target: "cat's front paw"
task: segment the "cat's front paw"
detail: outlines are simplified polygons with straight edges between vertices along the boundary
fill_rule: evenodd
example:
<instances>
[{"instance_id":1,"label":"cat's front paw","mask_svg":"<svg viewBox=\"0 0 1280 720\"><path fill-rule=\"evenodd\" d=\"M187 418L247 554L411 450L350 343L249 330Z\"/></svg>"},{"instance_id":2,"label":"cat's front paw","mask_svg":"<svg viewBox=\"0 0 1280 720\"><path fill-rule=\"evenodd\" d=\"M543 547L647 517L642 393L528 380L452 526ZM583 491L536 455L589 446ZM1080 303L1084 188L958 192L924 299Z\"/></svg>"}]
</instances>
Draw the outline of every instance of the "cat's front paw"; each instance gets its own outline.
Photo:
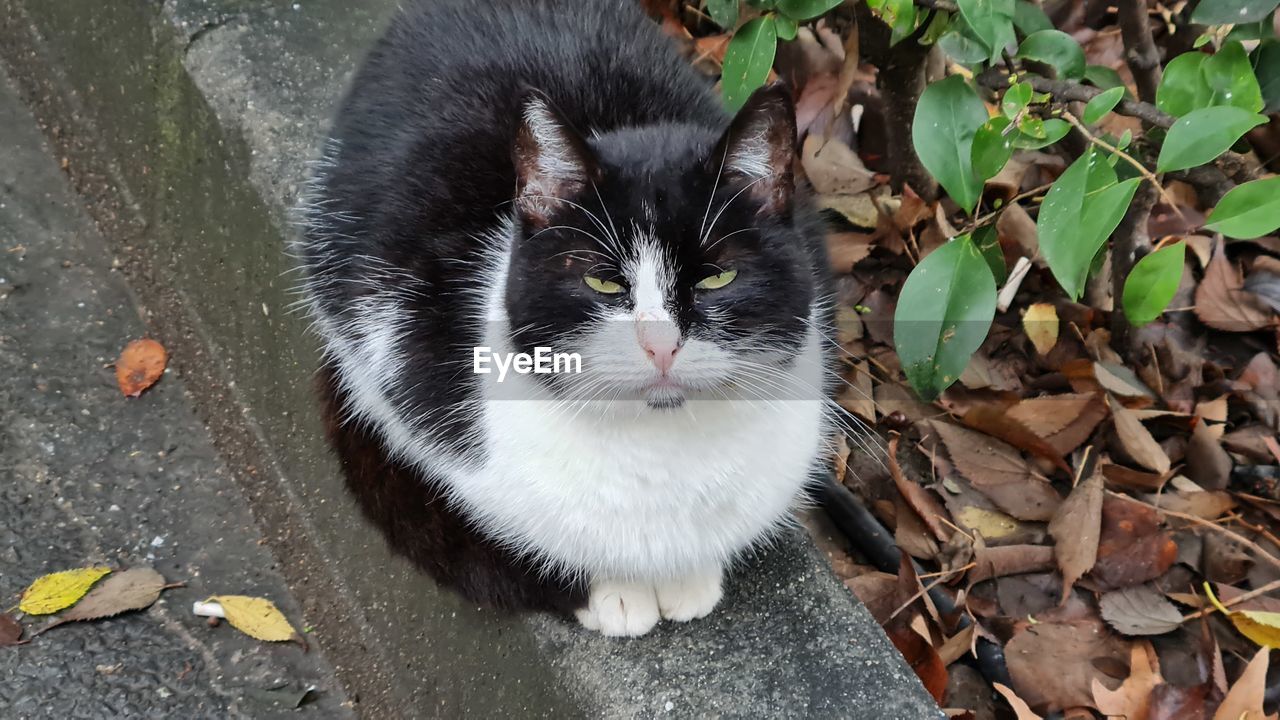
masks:
<instances>
[{"instance_id":1,"label":"cat's front paw","mask_svg":"<svg viewBox=\"0 0 1280 720\"><path fill-rule=\"evenodd\" d=\"M657 584L655 590L660 613L663 618L679 622L684 622L703 617L710 613L722 598L722 573L719 567L712 571L690 575Z\"/></svg>"},{"instance_id":2,"label":"cat's front paw","mask_svg":"<svg viewBox=\"0 0 1280 720\"><path fill-rule=\"evenodd\" d=\"M659 620L659 610L654 588L651 584L602 581L591 585L587 607L576 611L577 618L584 627L597 631L606 636L626 636L633 637L643 635L653 628Z\"/></svg>"}]
</instances>

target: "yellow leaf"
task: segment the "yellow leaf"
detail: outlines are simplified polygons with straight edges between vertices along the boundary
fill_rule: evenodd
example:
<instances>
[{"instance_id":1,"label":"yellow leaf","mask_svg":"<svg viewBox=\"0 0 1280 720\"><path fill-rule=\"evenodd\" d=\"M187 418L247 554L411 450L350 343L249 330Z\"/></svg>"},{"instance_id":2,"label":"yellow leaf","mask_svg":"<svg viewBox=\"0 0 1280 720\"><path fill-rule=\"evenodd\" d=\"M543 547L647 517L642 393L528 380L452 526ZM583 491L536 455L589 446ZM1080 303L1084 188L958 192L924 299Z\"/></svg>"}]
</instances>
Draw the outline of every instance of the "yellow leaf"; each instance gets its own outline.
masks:
<instances>
[{"instance_id":1,"label":"yellow leaf","mask_svg":"<svg viewBox=\"0 0 1280 720\"><path fill-rule=\"evenodd\" d=\"M37 579L23 593L19 608L23 612L30 615L43 615L57 612L73 605L80 600L99 579L112 571L107 567L89 567L48 574Z\"/></svg>"},{"instance_id":2,"label":"yellow leaf","mask_svg":"<svg viewBox=\"0 0 1280 720\"><path fill-rule=\"evenodd\" d=\"M1059 334L1059 319L1054 306L1048 303L1037 303L1030 306L1023 317L1023 324L1024 330L1039 354L1046 355L1053 349L1057 342Z\"/></svg>"},{"instance_id":3,"label":"yellow leaf","mask_svg":"<svg viewBox=\"0 0 1280 720\"><path fill-rule=\"evenodd\" d=\"M956 518L960 524L981 534L986 539L996 539L1010 535L1018 530L1018 523L1011 517L1003 513L975 506L965 506L957 513Z\"/></svg>"},{"instance_id":4,"label":"yellow leaf","mask_svg":"<svg viewBox=\"0 0 1280 720\"><path fill-rule=\"evenodd\" d=\"M1230 619L1240 633L1261 646L1274 649L1280 647L1280 612L1250 611L1233 611L1222 605L1213 593L1208 582L1204 582L1204 588L1210 601L1216 608Z\"/></svg>"},{"instance_id":5,"label":"yellow leaf","mask_svg":"<svg viewBox=\"0 0 1280 720\"><path fill-rule=\"evenodd\" d=\"M246 634L257 639L272 642L287 641L293 639L296 633L287 619L271 601L261 598L245 596L214 596L208 601L217 602L222 606L226 619L230 624Z\"/></svg>"}]
</instances>

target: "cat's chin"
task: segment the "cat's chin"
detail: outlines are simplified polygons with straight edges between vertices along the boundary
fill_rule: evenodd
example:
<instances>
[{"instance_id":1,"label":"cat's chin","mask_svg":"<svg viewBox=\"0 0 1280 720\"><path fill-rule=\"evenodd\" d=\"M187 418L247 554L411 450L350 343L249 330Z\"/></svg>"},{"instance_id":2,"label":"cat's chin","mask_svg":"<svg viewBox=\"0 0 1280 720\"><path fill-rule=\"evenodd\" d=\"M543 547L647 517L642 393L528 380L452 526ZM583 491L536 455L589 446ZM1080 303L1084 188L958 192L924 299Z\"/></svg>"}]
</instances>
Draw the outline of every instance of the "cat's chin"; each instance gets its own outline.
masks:
<instances>
[{"instance_id":1,"label":"cat's chin","mask_svg":"<svg viewBox=\"0 0 1280 720\"><path fill-rule=\"evenodd\" d=\"M645 393L644 399L649 408L656 410L673 410L682 407L687 399L682 390L670 387L659 387L651 389Z\"/></svg>"}]
</instances>

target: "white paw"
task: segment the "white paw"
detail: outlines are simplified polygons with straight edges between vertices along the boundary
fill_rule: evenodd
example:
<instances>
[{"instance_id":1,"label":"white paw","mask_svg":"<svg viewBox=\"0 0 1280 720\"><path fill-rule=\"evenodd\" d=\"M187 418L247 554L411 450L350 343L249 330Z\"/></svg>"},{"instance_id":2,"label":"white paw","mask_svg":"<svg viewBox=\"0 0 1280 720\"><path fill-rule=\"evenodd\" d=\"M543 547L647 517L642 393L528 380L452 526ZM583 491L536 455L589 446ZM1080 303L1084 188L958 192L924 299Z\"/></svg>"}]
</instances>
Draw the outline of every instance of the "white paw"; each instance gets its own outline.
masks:
<instances>
[{"instance_id":1,"label":"white paw","mask_svg":"<svg viewBox=\"0 0 1280 720\"><path fill-rule=\"evenodd\" d=\"M661 582L656 585L657 603L662 617L673 621L684 622L703 617L710 613L722 598L722 571L717 568L713 571L685 576L675 580Z\"/></svg>"},{"instance_id":2,"label":"white paw","mask_svg":"<svg viewBox=\"0 0 1280 720\"><path fill-rule=\"evenodd\" d=\"M588 606L576 612L577 618L584 627L597 631L606 636L626 636L633 637L643 635L653 628L659 620L659 611L653 585L645 583L631 583L604 581L592 584L589 595Z\"/></svg>"}]
</instances>

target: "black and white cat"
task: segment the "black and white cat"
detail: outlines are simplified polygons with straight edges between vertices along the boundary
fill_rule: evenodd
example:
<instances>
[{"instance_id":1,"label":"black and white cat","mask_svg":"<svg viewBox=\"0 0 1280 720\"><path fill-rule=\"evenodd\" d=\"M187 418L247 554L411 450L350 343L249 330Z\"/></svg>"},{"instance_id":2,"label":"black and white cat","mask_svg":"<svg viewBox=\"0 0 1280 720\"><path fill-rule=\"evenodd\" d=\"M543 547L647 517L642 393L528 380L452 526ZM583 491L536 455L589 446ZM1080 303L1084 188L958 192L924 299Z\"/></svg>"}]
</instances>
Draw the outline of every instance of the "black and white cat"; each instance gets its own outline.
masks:
<instances>
[{"instance_id":1,"label":"black and white cat","mask_svg":"<svg viewBox=\"0 0 1280 720\"><path fill-rule=\"evenodd\" d=\"M298 249L307 270L306 290L326 351L320 386L328 412L330 438L344 463L349 487L394 548L478 603L576 612L581 624L609 635L641 635L663 618L684 622L708 614L721 598L724 569L743 551L789 521L812 471L823 461L829 431L831 295L821 227L794 184L791 171L796 133L790 97L780 86L759 90L731 120L711 86L688 66L631 0L421 0L401 11L353 81L316 177L307 230ZM500 354L548 349L581 357L580 374L476 374L476 347Z\"/></svg>"}]
</instances>

